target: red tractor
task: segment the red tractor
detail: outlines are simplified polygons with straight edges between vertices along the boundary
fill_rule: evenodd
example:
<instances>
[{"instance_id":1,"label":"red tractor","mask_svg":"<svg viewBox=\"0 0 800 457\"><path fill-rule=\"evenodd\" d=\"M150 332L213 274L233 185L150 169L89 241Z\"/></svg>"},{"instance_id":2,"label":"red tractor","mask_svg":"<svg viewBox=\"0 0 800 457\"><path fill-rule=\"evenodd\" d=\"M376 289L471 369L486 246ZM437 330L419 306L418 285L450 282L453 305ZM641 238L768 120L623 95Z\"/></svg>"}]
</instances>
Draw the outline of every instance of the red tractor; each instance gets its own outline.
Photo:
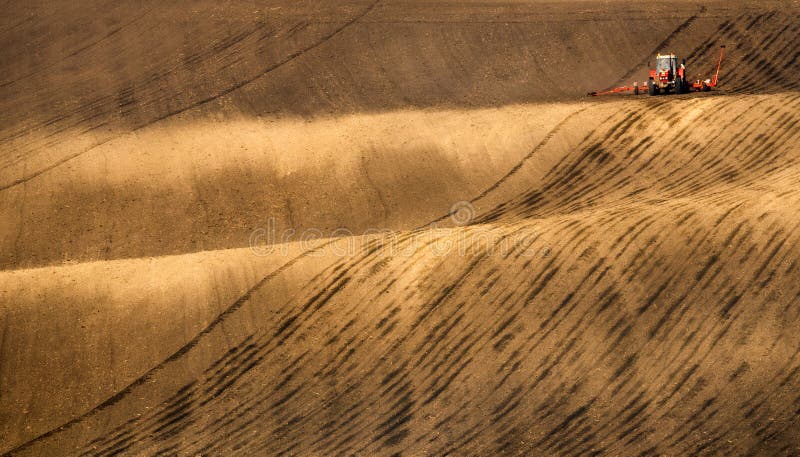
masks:
<instances>
[{"instance_id":1,"label":"red tractor","mask_svg":"<svg viewBox=\"0 0 800 457\"><path fill-rule=\"evenodd\" d=\"M649 79L647 83L649 95L656 95L673 91L678 94L686 92L687 87L685 76L685 61L678 66L678 59L674 54L662 55L657 53L656 60L656 68L649 71Z\"/></svg>"},{"instance_id":2,"label":"red tractor","mask_svg":"<svg viewBox=\"0 0 800 457\"><path fill-rule=\"evenodd\" d=\"M702 80L689 81L686 75L685 60L678 65L678 58L673 54L657 54L655 62L657 68L649 70L649 79L646 84L650 96L673 92L677 94L686 93L692 91L708 91L717 86L722 60L724 56L725 46L722 46L718 63L713 78ZM631 91L638 96L640 92L640 86L638 82L634 82L633 86L624 86L604 91L588 93L592 96L604 95Z\"/></svg>"}]
</instances>

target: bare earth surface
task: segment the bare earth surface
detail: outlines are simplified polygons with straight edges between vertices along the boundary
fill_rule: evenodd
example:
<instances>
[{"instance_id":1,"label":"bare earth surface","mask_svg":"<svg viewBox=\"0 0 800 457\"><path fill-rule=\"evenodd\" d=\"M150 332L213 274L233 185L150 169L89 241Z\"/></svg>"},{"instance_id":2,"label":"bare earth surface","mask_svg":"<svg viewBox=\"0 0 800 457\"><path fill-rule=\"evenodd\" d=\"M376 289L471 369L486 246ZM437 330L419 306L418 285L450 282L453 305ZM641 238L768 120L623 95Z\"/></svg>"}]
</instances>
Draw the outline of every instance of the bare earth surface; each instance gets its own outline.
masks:
<instances>
[{"instance_id":1,"label":"bare earth surface","mask_svg":"<svg viewBox=\"0 0 800 457\"><path fill-rule=\"evenodd\" d=\"M0 455L406 455L800 455L800 6L799 2L583 1L439 2L371 0L345 2L267 1L7 1L0 23ZM655 52L674 52L686 59L691 77L709 77L721 45L728 45L718 92L677 96L585 98L585 92L643 80Z\"/></svg>"}]
</instances>

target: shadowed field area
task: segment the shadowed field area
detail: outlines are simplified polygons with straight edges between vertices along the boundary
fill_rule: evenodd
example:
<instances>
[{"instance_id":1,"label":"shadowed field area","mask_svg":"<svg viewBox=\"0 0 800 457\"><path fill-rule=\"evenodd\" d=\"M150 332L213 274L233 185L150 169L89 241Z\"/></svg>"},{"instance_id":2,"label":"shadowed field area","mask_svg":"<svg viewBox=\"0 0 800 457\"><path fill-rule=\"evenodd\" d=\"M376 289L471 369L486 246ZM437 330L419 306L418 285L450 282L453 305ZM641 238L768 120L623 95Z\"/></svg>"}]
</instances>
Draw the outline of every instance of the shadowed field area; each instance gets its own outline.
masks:
<instances>
[{"instance_id":1,"label":"shadowed field area","mask_svg":"<svg viewBox=\"0 0 800 457\"><path fill-rule=\"evenodd\" d=\"M195 2L189 5L89 0L84 2L5 2L0 31L0 453L26 455L798 455L800 430L800 103L798 6L784 2L611 1L417 2ZM691 77L710 77L722 44L727 46L719 90L701 95L584 97L587 91L643 80L656 51L685 56Z\"/></svg>"}]
</instances>

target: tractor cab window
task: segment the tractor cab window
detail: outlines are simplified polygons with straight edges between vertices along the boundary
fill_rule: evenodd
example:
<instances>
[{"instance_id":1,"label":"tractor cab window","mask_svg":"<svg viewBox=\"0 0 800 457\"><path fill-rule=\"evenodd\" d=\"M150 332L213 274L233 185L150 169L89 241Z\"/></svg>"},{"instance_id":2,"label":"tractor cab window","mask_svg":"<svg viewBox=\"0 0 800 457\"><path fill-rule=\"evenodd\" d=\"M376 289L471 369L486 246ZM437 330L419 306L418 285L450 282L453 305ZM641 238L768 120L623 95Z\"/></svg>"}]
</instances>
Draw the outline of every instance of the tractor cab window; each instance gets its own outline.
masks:
<instances>
[{"instance_id":1,"label":"tractor cab window","mask_svg":"<svg viewBox=\"0 0 800 457\"><path fill-rule=\"evenodd\" d=\"M672 70L674 71L676 66L675 63L676 59L669 57L663 57L657 59L656 64L656 69L658 73L666 72Z\"/></svg>"}]
</instances>

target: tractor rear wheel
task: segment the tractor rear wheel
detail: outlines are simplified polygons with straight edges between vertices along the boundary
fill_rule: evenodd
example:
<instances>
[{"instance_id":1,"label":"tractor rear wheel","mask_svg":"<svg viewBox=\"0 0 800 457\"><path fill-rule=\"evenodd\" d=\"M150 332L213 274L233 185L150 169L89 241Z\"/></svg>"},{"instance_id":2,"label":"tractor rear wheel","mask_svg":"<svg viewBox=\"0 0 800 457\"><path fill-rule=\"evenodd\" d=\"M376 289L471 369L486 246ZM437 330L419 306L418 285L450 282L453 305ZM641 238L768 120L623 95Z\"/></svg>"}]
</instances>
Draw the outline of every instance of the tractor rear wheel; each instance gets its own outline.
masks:
<instances>
[{"instance_id":1,"label":"tractor rear wheel","mask_svg":"<svg viewBox=\"0 0 800 457\"><path fill-rule=\"evenodd\" d=\"M677 77L675 80L675 93L677 94L681 94L686 92L686 85L682 77Z\"/></svg>"},{"instance_id":2,"label":"tractor rear wheel","mask_svg":"<svg viewBox=\"0 0 800 457\"><path fill-rule=\"evenodd\" d=\"M657 88L653 79L649 79L648 82L648 92L650 96L653 96L658 95L659 91L660 92L658 88Z\"/></svg>"}]
</instances>

